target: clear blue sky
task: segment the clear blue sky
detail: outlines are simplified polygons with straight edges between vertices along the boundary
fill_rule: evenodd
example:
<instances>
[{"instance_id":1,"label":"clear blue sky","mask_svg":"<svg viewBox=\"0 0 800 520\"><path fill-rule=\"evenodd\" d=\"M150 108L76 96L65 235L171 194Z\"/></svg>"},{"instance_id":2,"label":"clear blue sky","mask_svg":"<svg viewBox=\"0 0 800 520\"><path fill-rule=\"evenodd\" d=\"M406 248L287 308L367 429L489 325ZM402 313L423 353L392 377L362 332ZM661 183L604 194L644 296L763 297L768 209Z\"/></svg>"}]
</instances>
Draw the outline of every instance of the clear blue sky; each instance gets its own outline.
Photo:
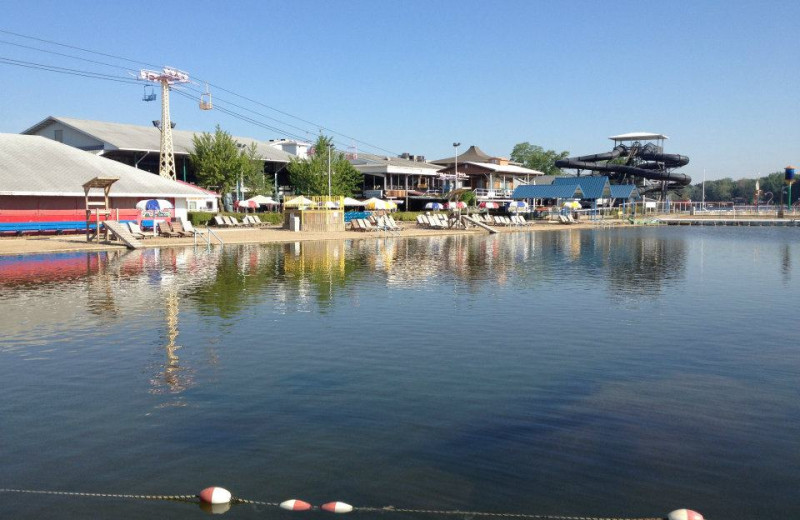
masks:
<instances>
[{"instance_id":1,"label":"clear blue sky","mask_svg":"<svg viewBox=\"0 0 800 520\"><path fill-rule=\"evenodd\" d=\"M436 158L452 155L452 143L476 144L489 154L508 156L516 143L525 141L578 155L610 150L609 136L638 130L668 134L667 152L689 155L692 162L683 170L697 181L725 177L753 177L800 163L800 2L693 1L689 2L387 1L122 2L48 1L15 2L3 0L1 29L128 58L140 65L0 33L0 41L27 45L138 69L146 64L172 65L236 93L395 153L408 152ZM142 87L33 70L0 63L0 132L20 132L49 115L143 124L160 117L159 103L142 103ZM286 136L215 111L200 112L195 101L172 95L172 117L182 129L211 131L217 122L232 134L267 139ZM0 43L0 57L124 76L126 71ZM256 120L312 140L319 128L252 104L212 88L214 95L300 127L303 131L249 113ZM335 136L344 149L353 141ZM359 151L376 151L359 144Z\"/></svg>"}]
</instances>

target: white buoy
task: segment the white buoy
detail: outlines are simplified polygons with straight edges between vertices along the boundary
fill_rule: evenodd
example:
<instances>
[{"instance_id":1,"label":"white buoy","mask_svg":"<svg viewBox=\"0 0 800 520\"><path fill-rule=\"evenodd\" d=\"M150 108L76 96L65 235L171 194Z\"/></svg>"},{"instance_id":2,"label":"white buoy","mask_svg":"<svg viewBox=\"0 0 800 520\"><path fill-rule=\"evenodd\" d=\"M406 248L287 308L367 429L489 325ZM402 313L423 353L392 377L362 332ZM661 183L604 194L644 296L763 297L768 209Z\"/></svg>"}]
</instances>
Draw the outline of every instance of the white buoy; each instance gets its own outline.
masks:
<instances>
[{"instance_id":1,"label":"white buoy","mask_svg":"<svg viewBox=\"0 0 800 520\"><path fill-rule=\"evenodd\" d=\"M308 510L312 508L311 504L301 500L295 499L290 499L279 504L280 508L287 510L299 511L303 511Z\"/></svg>"},{"instance_id":2,"label":"white buoy","mask_svg":"<svg viewBox=\"0 0 800 520\"><path fill-rule=\"evenodd\" d=\"M680 509L672 511L668 515L668 520L704 520L703 515L695 511L687 509Z\"/></svg>"},{"instance_id":3,"label":"white buoy","mask_svg":"<svg viewBox=\"0 0 800 520\"><path fill-rule=\"evenodd\" d=\"M228 504L231 500L231 493L226 489L219 487L208 487L201 491L198 497L204 502L211 504Z\"/></svg>"},{"instance_id":4,"label":"white buoy","mask_svg":"<svg viewBox=\"0 0 800 520\"><path fill-rule=\"evenodd\" d=\"M338 502L330 502L322 505L321 509L331 512L336 513L348 513L353 511L353 506L346 503L336 501Z\"/></svg>"}]
</instances>

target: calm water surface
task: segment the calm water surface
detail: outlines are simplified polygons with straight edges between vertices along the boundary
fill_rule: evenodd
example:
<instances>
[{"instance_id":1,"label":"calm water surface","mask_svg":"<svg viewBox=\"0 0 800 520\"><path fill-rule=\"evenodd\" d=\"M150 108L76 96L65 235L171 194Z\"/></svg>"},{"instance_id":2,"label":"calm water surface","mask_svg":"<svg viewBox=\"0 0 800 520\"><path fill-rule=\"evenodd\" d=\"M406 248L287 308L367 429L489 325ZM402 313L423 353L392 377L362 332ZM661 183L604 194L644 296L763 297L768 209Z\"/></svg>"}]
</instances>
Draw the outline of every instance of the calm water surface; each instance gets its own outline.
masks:
<instances>
[{"instance_id":1,"label":"calm water surface","mask_svg":"<svg viewBox=\"0 0 800 520\"><path fill-rule=\"evenodd\" d=\"M793 228L642 228L299 244L11 257L0 257L0 487L138 494L193 494L210 484L222 485L242 497L273 502L298 497L317 504L336 499L362 506L600 516L659 516L679 507L695 508L711 519L800 518L800 410L797 306L800 283L800 232ZM3 518L200 518L206 514L193 504L1 493ZM292 513L239 504L226 513L228 518L292 518ZM385 512L385 519L426 517Z\"/></svg>"}]
</instances>

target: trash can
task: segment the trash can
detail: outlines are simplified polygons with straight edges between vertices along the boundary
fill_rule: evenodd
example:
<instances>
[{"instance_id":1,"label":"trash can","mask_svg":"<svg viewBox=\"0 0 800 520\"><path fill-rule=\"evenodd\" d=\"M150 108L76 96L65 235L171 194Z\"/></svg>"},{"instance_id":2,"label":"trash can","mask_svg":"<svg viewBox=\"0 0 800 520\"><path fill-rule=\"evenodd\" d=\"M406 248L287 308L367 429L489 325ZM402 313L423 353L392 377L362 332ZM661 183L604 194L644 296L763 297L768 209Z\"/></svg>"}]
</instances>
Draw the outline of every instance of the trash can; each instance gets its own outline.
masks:
<instances>
[{"instance_id":1,"label":"trash can","mask_svg":"<svg viewBox=\"0 0 800 520\"><path fill-rule=\"evenodd\" d=\"M289 227L290 231L299 232L301 227L300 222L300 217L295 215L291 215L289 221Z\"/></svg>"}]
</instances>

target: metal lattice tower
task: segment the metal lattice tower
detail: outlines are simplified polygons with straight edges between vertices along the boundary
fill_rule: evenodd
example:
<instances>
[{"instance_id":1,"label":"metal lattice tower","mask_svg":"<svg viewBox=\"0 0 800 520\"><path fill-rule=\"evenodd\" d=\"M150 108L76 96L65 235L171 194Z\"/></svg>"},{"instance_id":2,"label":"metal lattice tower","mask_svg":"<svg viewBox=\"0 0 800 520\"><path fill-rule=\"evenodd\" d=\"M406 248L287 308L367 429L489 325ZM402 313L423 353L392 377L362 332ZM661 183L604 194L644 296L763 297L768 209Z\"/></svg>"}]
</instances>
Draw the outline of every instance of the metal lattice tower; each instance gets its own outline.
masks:
<instances>
[{"instance_id":1,"label":"metal lattice tower","mask_svg":"<svg viewBox=\"0 0 800 520\"><path fill-rule=\"evenodd\" d=\"M172 134L172 127L170 118L169 97L170 85L176 83L189 83L189 74L170 67L164 67L162 72L158 72L149 70L141 70L139 78L143 80L157 82L161 84L162 94L162 106L161 119L159 127L161 133L160 146L160 158L159 175L172 180L176 180L176 173Z\"/></svg>"}]
</instances>

